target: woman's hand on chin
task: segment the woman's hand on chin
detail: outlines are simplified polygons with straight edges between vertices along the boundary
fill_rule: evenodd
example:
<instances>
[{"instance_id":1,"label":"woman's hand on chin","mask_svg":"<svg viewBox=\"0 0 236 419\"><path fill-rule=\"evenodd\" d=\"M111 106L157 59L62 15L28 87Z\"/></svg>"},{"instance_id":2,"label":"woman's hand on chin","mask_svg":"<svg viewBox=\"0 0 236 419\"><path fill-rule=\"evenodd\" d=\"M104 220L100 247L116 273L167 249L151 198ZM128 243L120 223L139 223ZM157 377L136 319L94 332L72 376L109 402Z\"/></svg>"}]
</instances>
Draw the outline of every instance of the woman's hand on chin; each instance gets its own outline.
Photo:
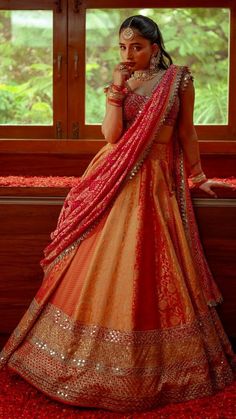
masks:
<instances>
[{"instance_id":1,"label":"woman's hand on chin","mask_svg":"<svg viewBox=\"0 0 236 419\"><path fill-rule=\"evenodd\" d=\"M214 190L211 188L226 188L235 189L235 186L231 184L221 181L217 181L209 179L208 180L199 186L199 188L211 196L215 198L217 198L218 197Z\"/></svg>"}]
</instances>

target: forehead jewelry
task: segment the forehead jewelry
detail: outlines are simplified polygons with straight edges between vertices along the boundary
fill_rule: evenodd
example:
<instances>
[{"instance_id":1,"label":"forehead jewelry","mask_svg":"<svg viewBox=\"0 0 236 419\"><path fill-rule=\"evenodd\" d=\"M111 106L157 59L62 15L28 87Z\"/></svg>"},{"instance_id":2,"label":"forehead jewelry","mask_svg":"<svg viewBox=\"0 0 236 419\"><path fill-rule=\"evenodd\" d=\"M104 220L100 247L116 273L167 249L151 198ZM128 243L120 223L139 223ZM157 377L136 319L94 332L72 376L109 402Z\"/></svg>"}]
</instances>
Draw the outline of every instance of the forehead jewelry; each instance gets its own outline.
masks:
<instances>
[{"instance_id":1,"label":"forehead jewelry","mask_svg":"<svg viewBox=\"0 0 236 419\"><path fill-rule=\"evenodd\" d=\"M129 41L133 39L135 35L135 33L131 27L131 25L133 18L132 18L128 26L128 27L123 30L122 35L124 39Z\"/></svg>"}]
</instances>

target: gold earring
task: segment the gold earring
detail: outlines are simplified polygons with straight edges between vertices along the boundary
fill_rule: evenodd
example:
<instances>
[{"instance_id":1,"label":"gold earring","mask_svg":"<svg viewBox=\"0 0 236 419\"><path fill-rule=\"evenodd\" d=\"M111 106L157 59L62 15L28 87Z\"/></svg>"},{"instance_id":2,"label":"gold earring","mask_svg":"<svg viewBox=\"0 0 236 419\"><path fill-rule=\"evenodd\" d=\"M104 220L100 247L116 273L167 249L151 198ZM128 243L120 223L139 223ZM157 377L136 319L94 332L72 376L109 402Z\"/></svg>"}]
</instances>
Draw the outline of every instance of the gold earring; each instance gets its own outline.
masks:
<instances>
[{"instance_id":1,"label":"gold earring","mask_svg":"<svg viewBox=\"0 0 236 419\"><path fill-rule=\"evenodd\" d=\"M150 70L157 70L159 66L161 55L161 50L159 49L157 54L155 57L153 54L150 60Z\"/></svg>"}]
</instances>

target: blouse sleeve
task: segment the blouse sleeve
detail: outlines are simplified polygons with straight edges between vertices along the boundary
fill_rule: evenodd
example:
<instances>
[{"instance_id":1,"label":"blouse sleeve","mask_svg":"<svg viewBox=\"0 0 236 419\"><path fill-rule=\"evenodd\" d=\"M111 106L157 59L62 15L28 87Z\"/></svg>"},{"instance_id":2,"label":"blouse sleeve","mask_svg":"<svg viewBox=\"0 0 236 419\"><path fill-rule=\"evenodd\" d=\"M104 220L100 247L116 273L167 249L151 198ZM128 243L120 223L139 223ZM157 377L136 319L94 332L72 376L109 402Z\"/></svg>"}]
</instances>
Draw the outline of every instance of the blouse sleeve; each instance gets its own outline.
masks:
<instances>
[{"instance_id":1,"label":"blouse sleeve","mask_svg":"<svg viewBox=\"0 0 236 419\"><path fill-rule=\"evenodd\" d=\"M193 81L194 81L194 79L189 68L190 67L184 66L183 69L182 75L180 83L180 90L183 91L185 90L188 85L190 80Z\"/></svg>"}]
</instances>

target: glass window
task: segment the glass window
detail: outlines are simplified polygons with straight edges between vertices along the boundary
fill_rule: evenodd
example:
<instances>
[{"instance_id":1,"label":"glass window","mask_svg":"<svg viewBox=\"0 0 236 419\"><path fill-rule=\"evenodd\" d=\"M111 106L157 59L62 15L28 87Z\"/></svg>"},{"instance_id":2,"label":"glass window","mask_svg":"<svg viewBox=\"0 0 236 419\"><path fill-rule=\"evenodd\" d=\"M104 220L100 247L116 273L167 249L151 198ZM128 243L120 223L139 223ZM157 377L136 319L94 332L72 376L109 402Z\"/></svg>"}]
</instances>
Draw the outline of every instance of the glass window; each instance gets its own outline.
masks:
<instances>
[{"instance_id":1,"label":"glass window","mask_svg":"<svg viewBox=\"0 0 236 419\"><path fill-rule=\"evenodd\" d=\"M0 119L0 125L53 125L52 99L53 95L52 57L53 45L53 12L41 10L28 11L20 10L1 10L0 14Z\"/></svg>"},{"instance_id":2,"label":"glass window","mask_svg":"<svg viewBox=\"0 0 236 419\"><path fill-rule=\"evenodd\" d=\"M156 21L163 35L166 49L172 57L174 63L181 65L188 65L195 77L195 85L196 95L194 120L196 125L228 125L228 91L229 55L229 24L230 20L229 9L215 8L178 8L176 9L87 9L86 16L86 124L97 124L101 123L105 110L105 102L103 88L111 77L113 67L119 60L118 37L118 30L121 22L129 16L136 14L146 15Z\"/></svg>"}]
</instances>

